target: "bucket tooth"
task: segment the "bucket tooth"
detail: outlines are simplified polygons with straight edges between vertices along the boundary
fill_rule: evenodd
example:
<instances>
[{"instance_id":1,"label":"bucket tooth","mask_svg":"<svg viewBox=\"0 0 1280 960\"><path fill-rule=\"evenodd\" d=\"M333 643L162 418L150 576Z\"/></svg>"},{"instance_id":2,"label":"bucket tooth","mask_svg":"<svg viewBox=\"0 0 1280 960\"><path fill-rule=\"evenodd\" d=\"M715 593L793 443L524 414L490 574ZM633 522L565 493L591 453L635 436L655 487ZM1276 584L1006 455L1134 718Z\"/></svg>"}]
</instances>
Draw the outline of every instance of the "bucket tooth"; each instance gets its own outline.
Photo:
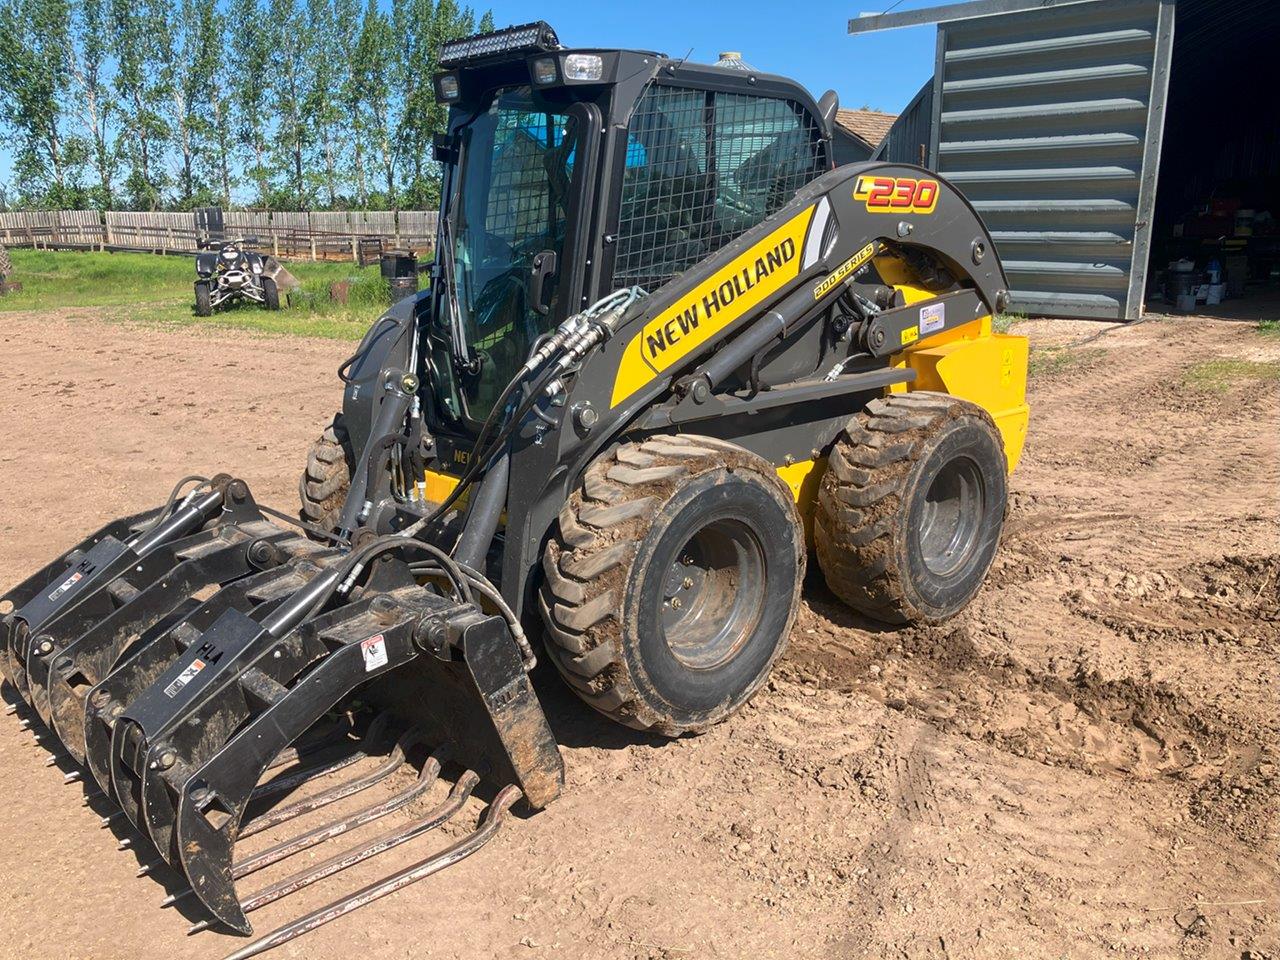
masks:
<instances>
[{"instance_id":1,"label":"bucket tooth","mask_svg":"<svg viewBox=\"0 0 1280 960\"><path fill-rule=\"evenodd\" d=\"M224 960L245 960L284 944L368 904L436 873L470 856L486 844L499 830L511 806L521 798L521 791L516 786L508 786L500 790L486 810L476 830L443 850L379 881L372 883L349 895L321 907L232 953Z\"/></svg>"}]
</instances>

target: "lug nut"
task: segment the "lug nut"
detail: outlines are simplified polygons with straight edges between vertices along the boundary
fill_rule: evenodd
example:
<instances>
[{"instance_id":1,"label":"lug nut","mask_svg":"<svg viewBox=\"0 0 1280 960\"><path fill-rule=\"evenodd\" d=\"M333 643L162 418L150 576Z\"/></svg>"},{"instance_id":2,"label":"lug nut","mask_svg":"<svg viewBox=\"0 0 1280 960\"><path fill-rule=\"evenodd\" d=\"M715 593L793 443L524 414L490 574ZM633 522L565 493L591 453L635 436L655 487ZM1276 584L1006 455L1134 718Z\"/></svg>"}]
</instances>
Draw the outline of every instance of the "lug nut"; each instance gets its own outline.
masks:
<instances>
[{"instance_id":1,"label":"lug nut","mask_svg":"<svg viewBox=\"0 0 1280 960\"><path fill-rule=\"evenodd\" d=\"M679 609L683 607L682 601L677 597L670 600L671 607L675 609Z\"/></svg>"},{"instance_id":2,"label":"lug nut","mask_svg":"<svg viewBox=\"0 0 1280 960\"><path fill-rule=\"evenodd\" d=\"M691 589L693 585L693 580L689 577L685 577L682 581L681 585L682 589Z\"/></svg>"}]
</instances>

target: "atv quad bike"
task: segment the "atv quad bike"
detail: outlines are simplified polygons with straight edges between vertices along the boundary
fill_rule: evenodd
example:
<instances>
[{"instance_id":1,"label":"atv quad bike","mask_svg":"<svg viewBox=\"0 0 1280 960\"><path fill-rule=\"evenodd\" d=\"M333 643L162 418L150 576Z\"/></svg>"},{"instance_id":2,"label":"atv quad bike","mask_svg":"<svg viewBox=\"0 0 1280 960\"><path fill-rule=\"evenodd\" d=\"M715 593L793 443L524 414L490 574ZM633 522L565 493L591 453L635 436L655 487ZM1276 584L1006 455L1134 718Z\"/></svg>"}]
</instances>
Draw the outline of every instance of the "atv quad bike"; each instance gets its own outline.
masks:
<instances>
[{"instance_id":1,"label":"atv quad bike","mask_svg":"<svg viewBox=\"0 0 1280 960\"><path fill-rule=\"evenodd\" d=\"M255 502L242 478L186 478L159 510L114 521L4 595L1 662L31 721L53 728L76 777L111 799L164 866L179 872L213 924L248 934L250 912L458 817L473 790L489 802L475 829L442 850L238 950L239 958L280 943L470 855L490 838L513 803L536 811L561 793L563 761L528 674L535 662L534 635L564 681L595 710L623 724L671 736L701 731L733 714L762 684L788 641L810 547L831 588L857 610L890 623L944 620L964 607L983 583L1000 536L1007 482L1025 440L1027 341L991 330L1008 288L990 237L971 205L946 181L919 167L882 163L831 167L832 93L817 102L790 80L623 50L565 50L542 22L446 45L435 89L451 111L434 149L446 177L431 290L390 307L339 371L346 388L341 412L312 450L301 483L303 523ZM240 892L236 882L301 851L378 820L442 785L452 783L436 807L257 891ZM413 786L284 838L277 830L367 789L407 760L421 769ZM336 771L377 756L378 768L342 781Z\"/></svg>"},{"instance_id":2,"label":"atv quad bike","mask_svg":"<svg viewBox=\"0 0 1280 960\"><path fill-rule=\"evenodd\" d=\"M270 310L280 310L279 276L282 271L279 263L248 248L247 244L255 242L252 237L210 242L208 248L196 254L195 311L198 316L211 316L213 309L245 300L260 304Z\"/></svg>"}]
</instances>

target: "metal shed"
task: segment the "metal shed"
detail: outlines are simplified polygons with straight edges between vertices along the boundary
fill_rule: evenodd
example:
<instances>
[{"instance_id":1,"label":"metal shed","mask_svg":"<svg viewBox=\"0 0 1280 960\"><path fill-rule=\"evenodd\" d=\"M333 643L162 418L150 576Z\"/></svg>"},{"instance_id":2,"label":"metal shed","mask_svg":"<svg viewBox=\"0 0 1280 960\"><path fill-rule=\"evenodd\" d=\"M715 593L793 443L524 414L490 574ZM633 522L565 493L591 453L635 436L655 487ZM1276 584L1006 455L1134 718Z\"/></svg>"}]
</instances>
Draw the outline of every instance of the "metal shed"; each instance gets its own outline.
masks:
<instances>
[{"instance_id":1,"label":"metal shed","mask_svg":"<svg viewBox=\"0 0 1280 960\"><path fill-rule=\"evenodd\" d=\"M957 184L971 199L990 227L1011 279L1014 311L1043 315L1134 319L1141 315L1147 288L1170 78L1177 71L1212 70L1213 52L1205 44L1220 45L1219 66L1262 34L1273 48L1280 40L1280 4L1274 0L974 0L937 7L855 18L848 23L851 34L922 24L938 24L934 75L897 120L875 155L880 158L928 165ZM1175 19L1186 38L1175 45ZM1272 101L1269 124L1280 114Z\"/></svg>"}]
</instances>

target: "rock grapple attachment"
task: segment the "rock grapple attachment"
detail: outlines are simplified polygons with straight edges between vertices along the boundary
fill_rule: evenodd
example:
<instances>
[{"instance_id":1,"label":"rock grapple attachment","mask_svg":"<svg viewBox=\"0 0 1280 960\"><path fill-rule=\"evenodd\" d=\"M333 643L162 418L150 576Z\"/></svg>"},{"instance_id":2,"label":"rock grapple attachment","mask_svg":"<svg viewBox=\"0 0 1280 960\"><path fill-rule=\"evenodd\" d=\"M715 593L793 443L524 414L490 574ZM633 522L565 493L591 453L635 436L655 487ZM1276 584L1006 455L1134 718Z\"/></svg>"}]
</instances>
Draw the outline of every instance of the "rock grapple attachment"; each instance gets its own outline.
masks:
<instances>
[{"instance_id":1,"label":"rock grapple attachment","mask_svg":"<svg viewBox=\"0 0 1280 960\"><path fill-rule=\"evenodd\" d=\"M404 537L386 537L355 547L317 542L272 521L241 481L220 475L160 509L109 524L0 598L0 665L6 679L96 787L118 804L121 814L190 885L165 903L198 900L211 916L192 930L221 925L247 935L250 913L432 831L465 811L474 793L490 800L474 831L440 851L293 922L234 954L243 958L277 945L467 857L491 838L511 806L522 798L535 809L557 797L564 778L560 755L526 674L526 663L505 619L483 611L447 559L434 566L430 548ZM244 896L236 892L237 881L382 820L384 829ZM302 829L236 860L236 843L305 819ZM435 806L406 820L406 813L436 788L447 771L452 785ZM419 768L416 780L390 793L390 780L407 762ZM351 810L357 794L374 798Z\"/></svg>"}]
</instances>

